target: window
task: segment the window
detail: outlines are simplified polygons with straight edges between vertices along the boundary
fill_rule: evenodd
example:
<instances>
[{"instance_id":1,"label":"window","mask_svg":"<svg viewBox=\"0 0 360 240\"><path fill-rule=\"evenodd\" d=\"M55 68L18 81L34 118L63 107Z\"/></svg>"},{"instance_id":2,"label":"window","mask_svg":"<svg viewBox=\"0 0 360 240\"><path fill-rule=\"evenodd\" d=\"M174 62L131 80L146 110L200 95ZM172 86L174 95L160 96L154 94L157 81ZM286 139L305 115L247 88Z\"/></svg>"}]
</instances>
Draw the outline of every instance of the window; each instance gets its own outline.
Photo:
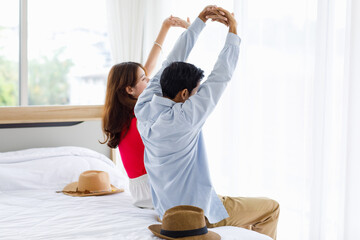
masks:
<instances>
[{"instance_id":1,"label":"window","mask_svg":"<svg viewBox=\"0 0 360 240\"><path fill-rule=\"evenodd\" d=\"M19 74L18 72L19 66L19 3L20 2L11 0L4 0L0 2L0 106L15 106L19 104L18 98L19 98L18 91L19 93Z\"/></svg>"},{"instance_id":2,"label":"window","mask_svg":"<svg viewBox=\"0 0 360 240\"><path fill-rule=\"evenodd\" d=\"M21 0L20 2L9 0L1 2L0 19L0 35L1 43L7 43L3 39L12 43L0 47L0 61L6 61L5 65L1 64L0 77L0 105L4 106L25 105L65 105L102 104L105 97L107 75L111 65L111 60L108 40L107 27L106 2L93 0L79 0L75 1L65 0L48 1L44 0ZM8 74L11 78L4 76L3 72ZM19 24L19 14L20 20L23 25ZM19 45L24 46L20 50ZM1 68L6 68L4 72Z\"/></svg>"}]
</instances>

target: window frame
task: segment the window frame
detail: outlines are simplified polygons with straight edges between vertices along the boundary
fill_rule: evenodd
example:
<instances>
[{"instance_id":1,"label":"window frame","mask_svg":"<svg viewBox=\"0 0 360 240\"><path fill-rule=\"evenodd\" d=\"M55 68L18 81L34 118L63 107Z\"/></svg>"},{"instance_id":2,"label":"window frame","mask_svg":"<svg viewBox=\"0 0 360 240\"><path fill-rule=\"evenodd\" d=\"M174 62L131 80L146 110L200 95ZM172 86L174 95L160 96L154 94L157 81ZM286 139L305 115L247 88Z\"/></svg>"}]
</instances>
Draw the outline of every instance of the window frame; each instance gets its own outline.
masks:
<instances>
[{"instance_id":1,"label":"window frame","mask_svg":"<svg viewBox=\"0 0 360 240\"><path fill-rule=\"evenodd\" d=\"M19 7L20 5L19 14L19 106L28 106L28 59L27 48L28 26L28 11L28 0L19 0Z\"/></svg>"}]
</instances>

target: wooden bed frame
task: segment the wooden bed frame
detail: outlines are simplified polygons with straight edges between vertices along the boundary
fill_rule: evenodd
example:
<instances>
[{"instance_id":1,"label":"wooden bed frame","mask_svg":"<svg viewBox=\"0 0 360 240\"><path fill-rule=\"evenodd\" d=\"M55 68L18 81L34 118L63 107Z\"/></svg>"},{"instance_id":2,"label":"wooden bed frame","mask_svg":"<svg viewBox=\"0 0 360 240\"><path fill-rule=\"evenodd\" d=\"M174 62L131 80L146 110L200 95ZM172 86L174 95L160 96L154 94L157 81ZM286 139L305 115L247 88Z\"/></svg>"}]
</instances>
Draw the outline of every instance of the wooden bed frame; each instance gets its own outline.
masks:
<instances>
[{"instance_id":1,"label":"wooden bed frame","mask_svg":"<svg viewBox=\"0 0 360 240\"><path fill-rule=\"evenodd\" d=\"M97 137L102 135L101 126L101 118L103 109L103 105L85 106L35 106L13 107L0 107L0 152L7 151L21 150L22 148L39 147L48 147L67 144L74 145L73 139L85 132L84 136L90 132ZM109 157L115 162L116 160L116 151L107 147L106 144L97 143L99 139L93 139L92 144L96 148ZM56 138L62 134L68 137L68 141ZM82 144L86 139L81 139L79 145L86 147ZM87 126L91 126L89 130L85 129ZM81 124L81 128L76 126ZM37 138L41 133L41 137Z\"/></svg>"}]
</instances>

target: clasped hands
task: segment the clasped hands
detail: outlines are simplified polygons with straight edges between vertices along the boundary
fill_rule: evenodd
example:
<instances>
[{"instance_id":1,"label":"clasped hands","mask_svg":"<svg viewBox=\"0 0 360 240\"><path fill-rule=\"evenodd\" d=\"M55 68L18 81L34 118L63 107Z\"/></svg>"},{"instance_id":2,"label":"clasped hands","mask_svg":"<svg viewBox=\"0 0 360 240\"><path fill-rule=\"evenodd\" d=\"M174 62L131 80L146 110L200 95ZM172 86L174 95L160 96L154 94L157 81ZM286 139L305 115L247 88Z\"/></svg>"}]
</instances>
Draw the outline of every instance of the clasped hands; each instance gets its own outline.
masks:
<instances>
[{"instance_id":1,"label":"clasped hands","mask_svg":"<svg viewBox=\"0 0 360 240\"><path fill-rule=\"evenodd\" d=\"M229 27L229 32L231 32L235 34L237 34L237 23L235 17L234 19L234 14L222 8L215 5L210 5L206 7L205 7L198 17L205 23L208 19L212 19L212 21L216 21L221 23ZM187 17L187 21L177 17L175 17L171 15L169 18L166 18L162 25L168 29L171 27L178 27L187 28L191 25L189 17L188 19Z\"/></svg>"},{"instance_id":2,"label":"clasped hands","mask_svg":"<svg viewBox=\"0 0 360 240\"><path fill-rule=\"evenodd\" d=\"M229 27L229 32L231 32L235 34L237 34L237 23L235 17L234 19L234 14L222 8L215 5L210 5L206 7L205 7L203 11L200 13L198 17L205 23L208 19L212 19L212 21L216 21L221 23Z\"/></svg>"}]
</instances>

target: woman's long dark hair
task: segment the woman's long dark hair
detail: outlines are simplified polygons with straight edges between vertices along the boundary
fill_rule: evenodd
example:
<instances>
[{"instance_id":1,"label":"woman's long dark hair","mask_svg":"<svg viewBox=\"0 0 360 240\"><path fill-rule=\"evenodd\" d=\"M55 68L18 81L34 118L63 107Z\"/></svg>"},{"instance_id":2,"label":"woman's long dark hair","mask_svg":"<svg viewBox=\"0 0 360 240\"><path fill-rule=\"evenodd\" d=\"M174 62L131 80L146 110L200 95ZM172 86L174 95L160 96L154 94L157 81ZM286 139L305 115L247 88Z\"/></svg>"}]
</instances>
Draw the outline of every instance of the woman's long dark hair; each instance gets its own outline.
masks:
<instances>
[{"instance_id":1,"label":"woman's long dark hair","mask_svg":"<svg viewBox=\"0 0 360 240\"><path fill-rule=\"evenodd\" d=\"M106 143L111 148L116 148L121 140L127 133L129 129L131 121L134 116L133 112L137 99L131 95L127 93L126 88L127 86L134 87L137 82L137 71L139 67L143 69L146 72L145 68L141 64L133 62L124 62L113 66L110 71L108 77L106 95L102 120L102 129L105 136L105 142L99 142L103 144Z\"/></svg>"}]
</instances>

